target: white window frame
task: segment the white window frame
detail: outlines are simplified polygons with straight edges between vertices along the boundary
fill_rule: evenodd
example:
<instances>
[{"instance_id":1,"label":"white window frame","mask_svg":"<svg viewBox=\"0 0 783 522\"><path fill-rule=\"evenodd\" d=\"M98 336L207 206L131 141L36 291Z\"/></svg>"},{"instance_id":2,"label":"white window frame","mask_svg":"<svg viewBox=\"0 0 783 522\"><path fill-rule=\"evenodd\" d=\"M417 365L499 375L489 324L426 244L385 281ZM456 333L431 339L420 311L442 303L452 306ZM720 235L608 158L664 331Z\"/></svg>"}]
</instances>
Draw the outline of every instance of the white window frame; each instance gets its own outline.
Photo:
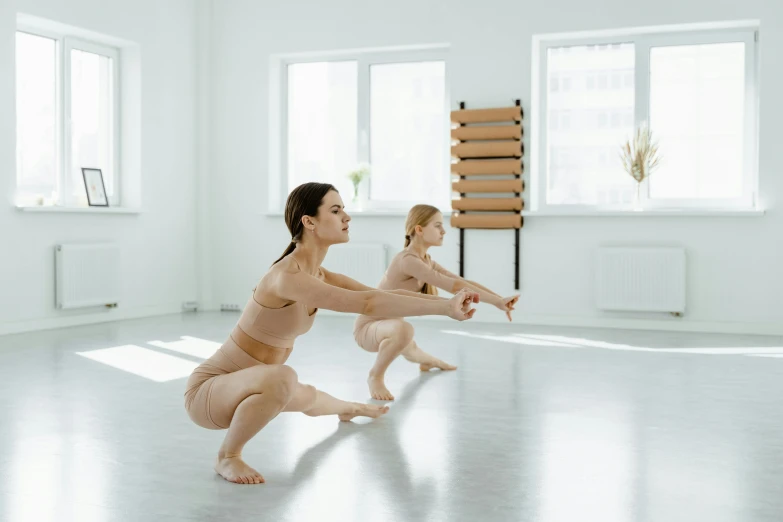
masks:
<instances>
[{"instance_id":1,"label":"white window frame","mask_svg":"<svg viewBox=\"0 0 783 522\"><path fill-rule=\"evenodd\" d=\"M729 24L703 24L682 26L654 27L627 30L589 33L547 35L534 37L534 51L533 106L538 108L534 123L538 144L531 147L534 155L532 159L533 208L534 212L583 215L595 212L631 210L632 205L587 205L551 204L547 202L548 168L547 164L548 92L548 78L547 57L549 49L573 46L631 43L635 44L635 127L649 120L650 74L650 50L655 47L741 42L745 43L745 75L746 81L744 130L743 193L741 197L732 199L654 199L649 197L649 179L641 184L640 203L643 209L658 210L749 210L757 208L758 198L758 42L759 27L757 22L738 22Z\"/></svg>"},{"instance_id":2,"label":"white window frame","mask_svg":"<svg viewBox=\"0 0 783 522\"><path fill-rule=\"evenodd\" d=\"M274 67L278 67L279 95L270 99L277 107L277 117L279 124L270 141L270 152L275 156L270 163L270 178L278 177L269 181L270 192L277 193L277 198L270 199L270 206L274 210L282 210L288 194L288 81L287 67L291 65L306 63L356 61L357 65L358 97L357 118L357 163L371 163L370 136L371 123L370 92L370 69L373 65L441 61L445 63L445 85L444 114L448 116L450 109L448 48L444 46L417 48L363 50L291 55L273 57ZM450 148L450 122L447 116L444 120L444 149L442 153L447 181L444 185L444 192L433 205L448 205L451 198L450 165L451 161ZM421 198L414 197L405 201L374 201L369 198L364 210L371 212L376 211L408 211L413 203L422 203Z\"/></svg>"},{"instance_id":3,"label":"white window frame","mask_svg":"<svg viewBox=\"0 0 783 522\"><path fill-rule=\"evenodd\" d=\"M71 50L78 50L104 56L113 60L112 75L113 134L112 141L113 194L108 198L110 206L120 206L122 201L122 184L120 168L121 162L121 128L120 53L119 48L85 40L51 30L19 23L15 31L55 40L56 44L56 61L55 65L57 101L57 164L56 183L58 199L53 203L58 206L73 207L77 206L70 170L71 158ZM17 179L17 188L26 188L19 185Z\"/></svg>"}]
</instances>

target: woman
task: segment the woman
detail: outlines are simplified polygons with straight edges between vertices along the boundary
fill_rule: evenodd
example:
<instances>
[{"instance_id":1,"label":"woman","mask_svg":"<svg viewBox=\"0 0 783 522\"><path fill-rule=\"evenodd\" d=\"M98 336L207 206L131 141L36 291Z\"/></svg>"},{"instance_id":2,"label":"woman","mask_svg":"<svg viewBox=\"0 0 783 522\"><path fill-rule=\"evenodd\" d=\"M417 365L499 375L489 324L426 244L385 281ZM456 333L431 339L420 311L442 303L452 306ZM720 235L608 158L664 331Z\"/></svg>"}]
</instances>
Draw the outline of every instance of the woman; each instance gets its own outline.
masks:
<instances>
[{"instance_id":1,"label":"woman","mask_svg":"<svg viewBox=\"0 0 783 522\"><path fill-rule=\"evenodd\" d=\"M472 302L478 302L478 295L464 291L449 301L423 299L400 292L389 292L371 289L355 291L360 285L350 278L330 272L320 267L330 245L348 242L349 218L337 191L329 184L307 183L293 190L286 203L285 218L292 240L282 257L277 260L256 287L230 337L213 356L193 371L187 383L184 403L191 419L203 428L228 430L217 457L215 471L227 480L235 483L256 484L264 482L263 477L241 459L241 452L246 443L282 411L302 412L309 416L336 415L344 422L356 416L377 417L386 413L389 407L342 401L299 381L295 370L284 364L292 351L295 338L309 330L319 308L377 316L447 315L459 321L473 317Z\"/></svg>"},{"instance_id":2,"label":"woman","mask_svg":"<svg viewBox=\"0 0 783 522\"><path fill-rule=\"evenodd\" d=\"M432 260L427 252L430 247L442 245L445 232L442 213L436 208L428 205L415 205L407 216L404 250L394 257L378 287L383 290L405 290L433 296L437 293L436 287L454 294L467 289L478 294L481 301L490 303L506 313L509 320L519 295L504 298L477 283L466 280L446 270ZM393 396L386 387L384 382L385 372L393 360L401 354L409 361L420 364L420 370L425 371L435 368L442 370L456 370L455 366L446 363L421 350L413 340L413 327L407 322L399 318L378 319L365 314L356 319L354 335L359 346L370 352L377 352L376 362L369 372L368 383L371 396L378 400L394 400Z\"/></svg>"}]
</instances>

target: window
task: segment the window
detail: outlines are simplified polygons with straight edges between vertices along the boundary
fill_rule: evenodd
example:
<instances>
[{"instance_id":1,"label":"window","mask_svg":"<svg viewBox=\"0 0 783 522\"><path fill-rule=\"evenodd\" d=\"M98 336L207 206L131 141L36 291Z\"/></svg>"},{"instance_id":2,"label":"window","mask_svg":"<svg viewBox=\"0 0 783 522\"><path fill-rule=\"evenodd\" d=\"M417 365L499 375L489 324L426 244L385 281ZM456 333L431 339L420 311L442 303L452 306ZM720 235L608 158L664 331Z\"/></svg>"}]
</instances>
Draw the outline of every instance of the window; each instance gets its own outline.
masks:
<instances>
[{"instance_id":1,"label":"window","mask_svg":"<svg viewBox=\"0 0 783 522\"><path fill-rule=\"evenodd\" d=\"M341 173L348 173L357 162L357 88L358 70L356 61L293 64L288 67L288 191L303 183L316 180L334 184L344 193L343 188L347 187L346 180L339 177Z\"/></svg>"},{"instance_id":2,"label":"window","mask_svg":"<svg viewBox=\"0 0 783 522\"><path fill-rule=\"evenodd\" d=\"M118 50L44 31L22 29L16 32L17 199L22 204L33 204L40 200L52 205L85 206L87 201L81 168L101 168L110 205L119 205L119 185L118 116L119 88L117 79Z\"/></svg>"},{"instance_id":3,"label":"window","mask_svg":"<svg viewBox=\"0 0 783 522\"><path fill-rule=\"evenodd\" d=\"M641 206L648 208L703 208L754 207L756 196L756 30L755 26L665 32L648 29L602 37L577 35L571 38L539 37L538 102L543 131L537 144L537 210L547 207L572 208L603 207L628 208L634 201L636 183L623 169L619 157L620 146L632 135L636 127L647 121L660 148L661 165L641 186ZM587 81L573 83L570 89L554 88L553 79L578 76ZM561 122L564 111L571 114L575 124L567 127ZM560 158L565 151L576 160L565 163Z\"/></svg>"},{"instance_id":4,"label":"window","mask_svg":"<svg viewBox=\"0 0 783 522\"><path fill-rule=\"evenodd\" d=\"M60 166L59 130L60 122L60 104L58 98L57 63L57 41L49 38L18 32L16 36L16 65L17 181L18 189L41 195L55 193L57 189Z\"/></svg>"},{"instance_id":5,"label":"window","mask_svg":"<svg viewBox=\"0 0 783 522\"><path fill-rule=\"evenodd\" d=\"M346 54L327 60L285 60L281 62L283 99L281 115L282 140L281 169L284 180L280 185L280 202L297 185L310 181L326 182L336 185L348 207L352 206L353 187L346 175L360 163L370 163L371 173L362 190L365 208L383 210L407 209L413 202L427 202L437 205L447 204L450 196L448 103L446 91L446 63L442 52L435 51Z\"/></svg>"}]
</instances>

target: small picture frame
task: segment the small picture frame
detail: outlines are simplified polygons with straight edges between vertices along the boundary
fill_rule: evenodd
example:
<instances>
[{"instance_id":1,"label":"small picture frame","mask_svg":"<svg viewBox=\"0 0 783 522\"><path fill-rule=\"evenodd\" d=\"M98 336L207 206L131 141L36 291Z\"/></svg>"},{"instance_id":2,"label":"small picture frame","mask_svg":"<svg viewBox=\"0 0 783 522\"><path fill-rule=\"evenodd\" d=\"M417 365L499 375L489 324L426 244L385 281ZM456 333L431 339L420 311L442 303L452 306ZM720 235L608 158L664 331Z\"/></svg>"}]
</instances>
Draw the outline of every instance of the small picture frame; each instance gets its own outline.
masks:
<instances>
[{"instance_id":1,"label":"small picture frame","mask_svg":"<svg viewBox=\"0 0 783 522\"><path fill-rule=\"evenodd\" d=\"M82 172L88 201L89 206L109 207L109 203L105 188L105 186L101 169L95 168L81 168Z\"/></svg>"}]
</instances>

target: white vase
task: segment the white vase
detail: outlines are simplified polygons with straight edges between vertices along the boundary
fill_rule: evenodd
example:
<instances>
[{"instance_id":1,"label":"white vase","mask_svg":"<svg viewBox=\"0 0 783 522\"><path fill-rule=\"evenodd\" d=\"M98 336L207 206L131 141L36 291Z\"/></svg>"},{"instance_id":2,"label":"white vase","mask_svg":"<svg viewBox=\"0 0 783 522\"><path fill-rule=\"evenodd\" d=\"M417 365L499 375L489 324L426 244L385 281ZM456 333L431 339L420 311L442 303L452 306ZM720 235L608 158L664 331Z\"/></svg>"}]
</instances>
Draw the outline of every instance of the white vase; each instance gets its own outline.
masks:
<instances>
[{"instance_id":1,"label":"white vase","mask_svg":"<svg viewBox=\"0 0 783 522\"><path fill-rule=\"evenodd\" d=\"M643 210L641 203L640 191L641 187L641 183L637 182L637 185L634 198L633 211L634 211L638 212Z\"/></svg>"},{"instance_id":2,"label":"white vase","mask_svg":"<svg viewBox=\"0 0 783 522\"><path fill-rule=\"evenodd\" d=\"M365 179L361 181L357 187L352 185L351 199L350 208L357 210L362 210L368 208L369 194L369 179Z\"/></svg>"},{"instance_id":3,"label":"white vase","mask_svg":"<svg viewBox=\"0 0 783 522\"><path fill-rule=\"evenodd\" d=\"M365 194L366 190L364 190L365 182L363 181L356 187L352 187L352 194L350 206L350 209L355 210L363 210L365 207L367 202L367 198Z\"/></svg>"}]
</instances>

